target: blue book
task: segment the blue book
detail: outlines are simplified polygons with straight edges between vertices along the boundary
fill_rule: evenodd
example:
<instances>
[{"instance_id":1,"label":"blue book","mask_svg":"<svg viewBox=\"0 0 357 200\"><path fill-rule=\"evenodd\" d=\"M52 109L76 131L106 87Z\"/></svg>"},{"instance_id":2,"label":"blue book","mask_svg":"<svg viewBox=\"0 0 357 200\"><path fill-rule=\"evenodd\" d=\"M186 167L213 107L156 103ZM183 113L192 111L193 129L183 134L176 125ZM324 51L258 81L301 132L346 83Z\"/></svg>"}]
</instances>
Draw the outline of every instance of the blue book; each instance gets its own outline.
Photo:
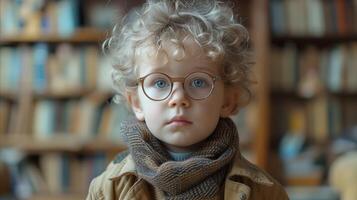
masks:
<instances>
[{"instance_id":1,"label":"blue book","mask_svg":"<svg viewBox=\"0 0 357 200\"><path fill-rule=\"evenodd\" d=\"M329 77L329 89L334 92L337 92L341 90L342 88L343 67L343 50L342 46L339 46L332 49L330 56Z\"/></svg>"},{"instance_id":2,"label":"blue book","mask_svg":"<svg viewBox=\"0 0 357 200\"><path fill-rule=\"evenodd\" d=\"M1 0L0 3L1 10L0 15L0 35L8 35L17 34L20 30L20 25L21 25L18 13L20 9L20 5L15 1L5 0Z\"/></svg>"},{"instance_id":3,"label":"blue book","mask_svg":"<svg viewBox=\"0 0 357 200\"><path fill-rule=\"evenodd\" d=\"M61 188L62 192L68 192L70 188L70 179L71 175L70 170L70 159L68 155L63 154L61 157L61 169L60 167L62 177L61 182Z\"/></svg>"},{"instance_id":4,"label":"blue book","mask_svg":"<svg viewBox=\"0 0 357 200\"><path fill-rule=\"evenodd\" d=\"M272 0L270 3L270 7L271 25L272 33L275 35L281 35L286 34L285 19L286 18L284 12L284 5L282 1L280 0Z\"/></svg>"},{"instance_id":5,"label":"blue book","mask_svg":"<svg viewBox=\"0 0 357 200\"><path fill-rule=\"evenodd\" d=\"M34 60L33 61L33 86L36 91L43 91L47 88L48 80L47 82L46 64L48 59L49 53L49 48L47 44L43 43L39 43L34 46L33 55Z\"/></svg>"},{"instance_id":6,"label":"blue book","mask_svg":"<svg viewBox=\"0 0 357 200\"><path fill-rule=\"evenodd\" d=\"M12 51L11 57L10 66L6 66L10 68L9 73L9 79L8 77L10 89L13 91L15 91L19 89L22 71L23 63L22 61L23 57L23 53L20 48L13 48Z\"/></svg>"},{"instance_id":7,"label":"blue book","mask_svg":"<svg viewBox=\"0 0 357 200\"><path fill-rule=\"evenodd\" d=\"M68 0L63 0L58 3L58 14L57 18L58 22L58 31L60 36L67 37L71 36L75 31L79 24L78 5L78 1Z\"/></svg>"},{"instance_id":8,"label":"blue book","mask_svg":"<svg viewBox=\"0 0 357 200\"><path fill-rule=\"evenodd\" d=\"M35 108L34 123L34 128L35 136L40 139L47 139L53 136L54 127L56 122L55 121L55 106L54 102L50 101L42 101L37 104Z\"/></svg>"}]
</instances>

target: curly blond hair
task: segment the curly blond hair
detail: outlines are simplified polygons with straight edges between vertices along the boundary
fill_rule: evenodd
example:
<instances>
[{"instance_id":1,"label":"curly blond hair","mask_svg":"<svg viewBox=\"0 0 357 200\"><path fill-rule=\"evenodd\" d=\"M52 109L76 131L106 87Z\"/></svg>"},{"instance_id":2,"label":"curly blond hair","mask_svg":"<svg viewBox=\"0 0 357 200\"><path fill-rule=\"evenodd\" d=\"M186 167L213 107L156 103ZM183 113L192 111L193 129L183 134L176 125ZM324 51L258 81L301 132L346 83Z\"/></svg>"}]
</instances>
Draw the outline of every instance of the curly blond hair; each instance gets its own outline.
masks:
<instances>
[{"instance_id":1,"label":"curly blond hair","mask_svg":"<svg viewBox=\"0 0 357 200\"><path fill-rule=\"evenodd\" d=\"M223 68L221 75L226 86L230 86L242 88L250 98L251 94L249 85L253 82L250 79L251 60L249 44L249 35L247 29L241 24L237 22L230 5L221 1L209 0L148 0L141 8L133 10L126 15L121 23L116 25L113 30L111 37L106 40L103 45L104 52L111 60L114 69L112 75L114 86L119 96L125 96L125 92L137 79L135 63L135 56L138 49L149 42L158 50L160 49L163 41L169 41L179 44L185 37L190 36L202 48L209 58L213 60L219 60Z\"/></svg>"}]
</instances>

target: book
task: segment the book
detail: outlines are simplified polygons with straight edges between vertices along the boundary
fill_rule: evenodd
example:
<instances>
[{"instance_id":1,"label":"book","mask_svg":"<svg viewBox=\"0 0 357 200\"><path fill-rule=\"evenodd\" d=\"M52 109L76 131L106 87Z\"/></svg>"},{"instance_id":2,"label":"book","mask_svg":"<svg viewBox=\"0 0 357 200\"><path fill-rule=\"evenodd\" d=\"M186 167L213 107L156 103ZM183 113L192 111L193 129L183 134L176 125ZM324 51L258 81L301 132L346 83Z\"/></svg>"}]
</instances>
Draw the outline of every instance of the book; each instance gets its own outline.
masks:
<instances>
[{"instance_id":1,"label":"book","mask_svg":"<svg viewBox=\"0 0 357 200\"><path fill-rule=\"evenodd\" d=\"M95 125L95 121L99 104L101 102L96 102L90 99L85 99L79 103L80 111L79 127L78 132L81 137L87 138L91 138L97 134L93 131L96 129Z\"/></svg>"},{"instance_id":2,"label":"book","mask_svg":"<svg viewBox=\"0 0 357 200\"><path fill-rule=\"evenodd\" d=\"M34 136L38 139L49 139L53 134L55 123L55 106L54 102L47 100L43 101L41 101L35 104L34 111L34 117L33 130Z\"/></svg>"},{"instance_id":3,"label":"book","mask_svg":"<svg viewBox=\"0 0 357 200\"><path fill-rule=\"evenodd\" d=\"M344 102L342 118L344 119L343 122L343 123L345 130L351 130L356 129L357 125L357 105L354 99L350 99L352 100L347 100Z\"/></svg>"},{"instance_id":4,"label":"book","mask_svg":"<svg viewBox=\"0 0 357 200\"><path fill-rule=\"evenodd\" d=\"M0 50L0 90L3 91L7 91L11 90L10 80L9 79L10 75L9 75L11 70L12 70L10 66L12 54L13 52L11 48L9 47L1 47Z\"/></svg>"},{"instance_id":5,"label":"book","mask_svg":"<svg viewBox=\"0 0 357 200\"><path fill-rule=\"evenodd\" d=\"M33 66L33 86L36 91L43 91L47 89L48 78L47 69L46 67L49 54L49 49L48 44L44 43L39 43L34 46L33 53L33 57L34 61Z\"/></svg>"},{"instance_id":6,"label":"book","mask_svg":"<svg viewBox=\"0 0 357 200\"><path fill-rule=\"evenodd\" d=\"M331 50L330 64L329 67L328 88L332 91L338 91L342 90L343 83L342 85L343 78L344 62L345 57L344 48L345 47L339 46Z\"/></svg>"},{"instance_id":7,"label":"book","mask_svg":"<svg viewBox=\"0 0 357 200\"><path fill-rule=\"evenodd\" d=\"M112 68L111 63L108 57L102 56L99 59L98 69L97 78L97 89L105 91L113 91L112 74L113 69Z\"/></svg>"},{"instance_id":8,"label":"book","mask_svg":"<svg viewBox=\"0 0 357 200\"><path fill-rule=\"evenodd\" d=\"M97 1L93 1L93 2L88 3L86 8L85 11L86 19L88 19L87 23L91 26L98 28L98 29L107 30L111 29L115 24L116 22L117 21L121 19L123 15L123 5L113 6L111 6L104 2Z\"/></svg>"},{"instance_id":9,"label":"book","mask_svg":"<svg viewBox=\"0 0 357 200\"><path fill-rule=\"evenodd\" d=\"M347 34L348 30L347 24L346 5L346 0L335 0L336 12L336 18L337 24L338 34L344 35Z\"/></svg>"},{"instance_id":10,"label":"book","mask_svg":"<svg viewBox=\"0 0 357 200\"><path fill-rule=\"evenodd\" d=\"M40 158L40 164L46 184L50 193L54 193L54 194L63 192L62 191L62 187L61 180L63 175L61 171L62 163L61 164L62 161L61 154L55 153L49 153L42 155Z\"/></svg>"},{"instance_id":11,"label":"book","mask_svg":"<svg viewBox=\"0 0 357 200\"><path fill-rule=\"evenodd\" d=\"M281 81L282 88L286 91L290 91L296 88L298 75L297 71L298 69L298 51L295 45L291 44L289 44L285 47L284 54L282 57L281 70L282 76L280 77Z\"/></svg>"},{"instance_id":12,"label":"book","mask_svg":"<svg viewBox=\"0 0 357 200\"><path fill-rule=\"evenodd\" d=\"M319 56L320 56L318 51L317 48L310 46L305 49L305 51L300 54L299 63L298 70L299 68L299 73L298 77L300 77L298 83L298 91L301 96L308 98L310 98L320 93L323 87L319 76L320 68L320 60Z\"/></svg>"},{"instance_id":13,"label":"book","mask_svg":"<svg viewBox=\"0 0 357 200\"><path fill-rule=\"evenodd\" d=\"M328 100L326 97L320 96L314 99L310 102L308 104L308 119L310 122L311 131L310 129L311 136L312 140L320 144L324 143L328 138L329 136L328 123L329 125L328 116Z\"/></svg>"},{"instance_id":14,"label":"book","mask_svg":"<svg viewBox=\"0 0 357 200\"><path fill-rule=\"evenodd\" d=\"M11 65L8 75L9 76L7 79L9 86L10 84L10 89L11 91L15 91L19 89L20 85L21 75L21 71L23 71L22 67L23 68L25 63L23 59L23 48L19 47L21 48L14 48L13 47L9 65L10 67Z\"/></svg>"},{"instance_id":15,"label":"book","mask_svg":"<svg viewBox=\"0 0 357 200\"><path fill-rule=\"evenodd\" d=\"M59 34L63 37L67 37L71 36L79 25L79 20L78 11L79 1L65 0L60 0L62 1L58 1L57 19L57 23L58 27L57 29Z\"/></svg>"},{"instance_id":16,"label":"book","mask_svg":"<svg viewBox=\"0 0 357 200\"><path fill-rule=\"evenodd\" d=\"M357 80L355 77L357 73L357 69L356 65L357 61L357 42L355 42L351 44L347 50L346 64L345 68L346 70L345 75L346 73L345 82L345 91L350 92L356 92L357 90Z\"/></svg>"},{"instance_id":17,"label":"book","mask_svg":"<svg viewBox=\"0 0 357 200\"><path fill-rule=\"evenodd\" d=\"M343 112L341 104L337 99L333 98L329 101L328 115L328 119L329 123L328 124L329 134L330 138L335 138L341 135L342 135L343 129L342 118L343 120L342 110Z\"/></svg>"},{"instance_id":18,"label":"book","mask_svg":"<svg viewBox=\"0 0 357 200\"><path fill-rule=\"evenodd\" d=\"M20 28L19 25L19 15L16 14L20 11L19 4L14 1L10 0L3 0L1 1L0 2L0 31L1 35L7 36L12 35L18 33Z\"/></svg>"},{"instance_id":19,"label":"book","mask_svg":"<svg viewBox=\"0 0 357 200\"><path fill-rule=\"evenodd\" d=\"M271 30L273 34L277 36L281 35L292 36L308 36L319 37L327 35L343 35L352 34L357 32L355 27L356 21L356 2L352 0L281 0L270 0L269 10L271 22Z\"/></svg>"},{"instance_id":20,"label":"book","mask_svg":"<svg viewBox=\"0 0 357 200\"><path fill-rule=\"evenodd\" d=\"M307 27L308 33L309 35L321 37L325 32L325 21L323 9L323 2L319 0L314 0L312 1L306 1L307 5L306 7L307 11L307 20L306 18L307 23Z\"/></svg>"},{"instance_id":21,"label":"book","mask_svg":"<svg viewBox=\"0 0 357 200\"><path fill-rule=\"evenodd\" d=\"M85 76L85 85L89 88L95 88L97 83L97 75L100 67L104 67L105 66L101 66L99 62L100 53L99 53L97 48L95 47L90 47L90 46L82 50L82 52L84 57L83 65L82 65L84 69L83 69Z\"/></svg>"},{"instance_id":22,"label":"book","mask_svg":"<svg viewBox=\"0 0 357 200\"><path fill-rule=\"evenodd\" d=\"M288 44L282 47L274 47L271 52L271 60L270 64L271 74L271 84L273 88L285 91L293 91L296 89L302 97L310 98L317 94L324 91L335 92L353 92L357 91L357 81L354 77L357 72L357 68L355 66L357 54L357 43L355 42L348 44L342 44L321 49L316 47L309 46L300 50L295 45Z\"/></svg>"},{"instance_id":23,"label":"book","mask_svg":"<svg viewBox=\"0 0 357 200\"><path fill-rule=\"evenodd\" d=\"M284 6L283 1L279 0L273 0L271 1L270 2L269 8L270 10L271 26L272 32L274 35L283 35L285 32L286 34L286 17L284 11Z\"/></svg>"},{"instance_id":24,"label":"book","mask_svg":"<svg viewBox=\"0 0 357 200\"><path fill-rule=\"evenodd\" d=\"M111 130L111 121L113 117L114 113L114 109L113 106L104 106L106 107L102 108L100 121L99 123L97 132L99 137L102 137L109 138Z\"/></svg>"},{"instance_id":25,"label":"book","mask_svg":"<svg viewBox=\"0 0 357 200\"><path fill-rule=\"evenodd\" d=\"M44 1L22 1L24 2L20 2L20 11L17 13L20 17L20 21L22 25L21 28L23 33L27 35L34 36L41 34L42 15L41 10L44 6Z\"/></svg>"},{"instance_id":26,"label":"book","mask_svg":"<svg viewBox=\"0 0 357 200\"><path fill-rule=\"evenodd\" d=\"M11 109L11 105L7 102L0 99L0 136L3 135L7 134L9 130L10 116Z\"/></svg>"},{"instance_id":27,"label":"book","mask_svg":"<svg viewBox=\"0 0 357 200\"><path fill-rule=\"evenodd\" d=\"M28 162L30 163L25 164L24 167L24 173L29 180L30 184L31 184L33 193L44 193L49 192L49 189L47 183L46 185L46 181L39 168L32 163Z\"/></svg>"}]
</instances>

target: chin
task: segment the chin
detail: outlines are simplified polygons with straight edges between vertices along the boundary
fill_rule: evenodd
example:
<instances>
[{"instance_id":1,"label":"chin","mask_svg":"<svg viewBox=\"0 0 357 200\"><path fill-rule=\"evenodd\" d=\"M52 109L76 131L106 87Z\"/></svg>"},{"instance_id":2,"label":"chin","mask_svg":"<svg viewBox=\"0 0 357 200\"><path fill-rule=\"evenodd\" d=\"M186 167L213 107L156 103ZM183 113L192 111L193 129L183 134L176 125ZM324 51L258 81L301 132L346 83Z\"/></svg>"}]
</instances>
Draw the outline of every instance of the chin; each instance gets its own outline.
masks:
<instances>
[{"instance_id":1,"label":"chin","mask_svg":"<svg viewBox=\"0 0 357 200\"><path fill-rule=\"evenodd\" d=\"M192 145L193 144L188 144L188 143L184 141L179 141L181 142L173 141L175 142L166 143L169 144L171 146L179 148L186 148Z\"/></svg>"},{"instance_id":2,"label":"chin","mask_svg":"<svg viewBox=\"0 0 357 200\"><path fill-rule=\"evenodd\" d=\"M186 138L186 140L180 141L172 141L169 143L165 143L172 147L182 149L193 149L198 146L196 144L200 143L203 140L199 141L195 142L197 141L195 141L188 143Z\"/></svg>"}]
</instances>

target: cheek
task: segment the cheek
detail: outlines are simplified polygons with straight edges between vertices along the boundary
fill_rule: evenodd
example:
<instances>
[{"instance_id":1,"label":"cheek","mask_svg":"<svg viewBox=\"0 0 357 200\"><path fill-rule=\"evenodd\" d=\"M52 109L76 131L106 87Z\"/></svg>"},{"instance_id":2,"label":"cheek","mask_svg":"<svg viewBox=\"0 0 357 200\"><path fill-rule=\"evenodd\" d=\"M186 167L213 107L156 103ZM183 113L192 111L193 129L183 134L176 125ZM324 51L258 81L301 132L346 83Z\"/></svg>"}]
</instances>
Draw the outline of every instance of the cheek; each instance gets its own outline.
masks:
<instances>
[{"instance_id":1,"label":"cheek","mask_svg":"<svg viewBox=\"0 0 357 200\"><path fill-rule=\"evenodd\" d=\"M205 124L210 125L214 125L218 120L220 116L221 109L223 104L223 98L220 96L212 96L212 98L209 98L199 103L197 107L199 108L196 112L199 116L203 122Z\"/></svg>"},{"instance_id":2,"label":"cheek","mask_svg":"<svg viewBox=\"0 0 357 200\"><path fill-rule=\"evenodd\" d=\"M224 95L223 90L219 88L219 90L214 91L214 92L207 100L205 107L209 108L212 112L217 113L217 112L219 113L224 103Z\"/></svg>"},{"instance_id":3,"label":"cheek","mask_svg":"<svg viewBox=\"0 0 357 200\"><path fill-rule=\"evenodd\" d=\"M164 112L164 106L158 102L152 101L147 98L140 102L143 110L144 116L146 123L156 124L160 124L159 123Z\"/></svg>"}]
</instances>

